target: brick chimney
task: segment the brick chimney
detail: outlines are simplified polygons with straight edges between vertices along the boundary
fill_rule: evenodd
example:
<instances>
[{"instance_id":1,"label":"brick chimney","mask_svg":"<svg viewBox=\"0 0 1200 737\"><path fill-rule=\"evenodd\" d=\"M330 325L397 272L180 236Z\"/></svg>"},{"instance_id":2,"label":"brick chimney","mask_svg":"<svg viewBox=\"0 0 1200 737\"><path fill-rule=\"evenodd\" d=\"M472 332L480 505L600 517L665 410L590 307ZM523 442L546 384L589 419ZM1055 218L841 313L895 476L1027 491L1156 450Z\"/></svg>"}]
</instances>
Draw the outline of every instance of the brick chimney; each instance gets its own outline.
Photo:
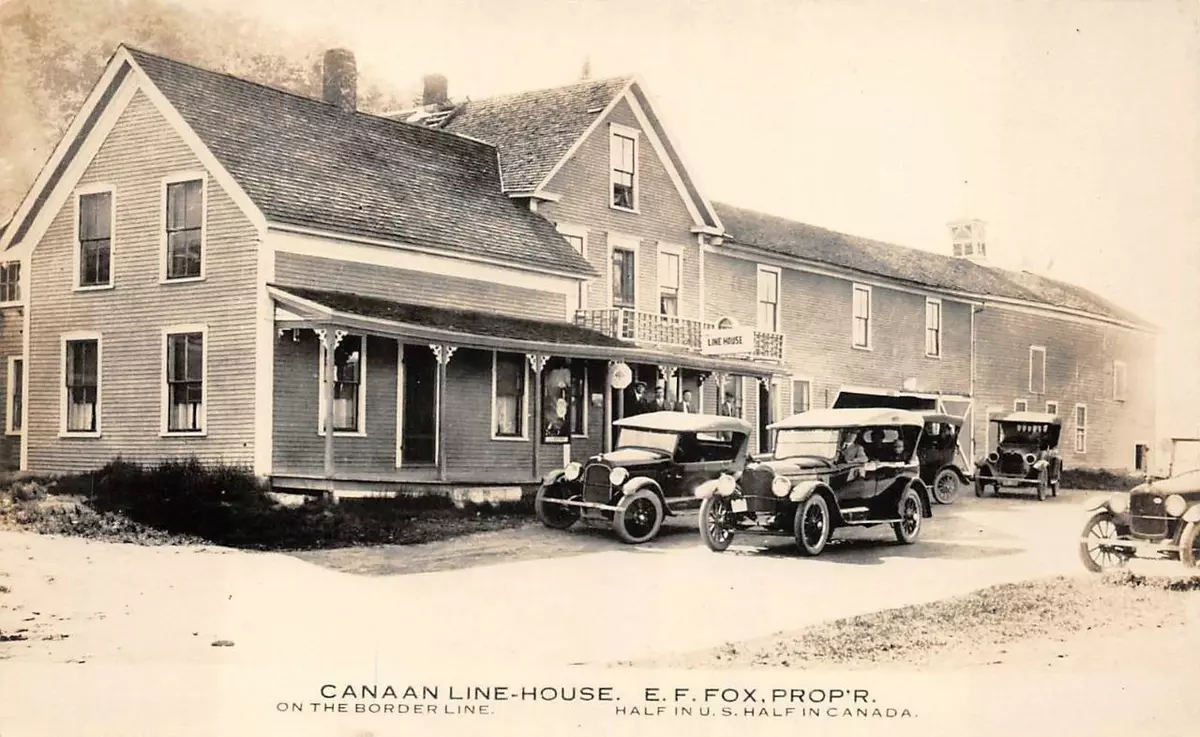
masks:
<instances>
[{"instance_id":1,"label":"brick chimney","mask_svg":"<svg viewBox=\"0 0 1200 737\"><path fill-rule=\"evenodd\" d=\"M325 52L323 64L323 100L327 103L335 106L344 112L355 112L357 108L357 76L355 56L351 51L344 49L330 49Z\"/></svg>"},{"instance_id":2,"label":"brick chimney","mask_svg":"<svg viewBox=\"0 0 1200 737\"><path fill-rule=\"evenodd\" d=\"M976 262L985 262L987 258L987 243L985 222L978 219L965 219L949 223L953 256Z\"/></svg>"},{"instance_id":3,"label":"brick chimney","mask_svg":"<svg viewBox=\"0 0 1200 737\"><path fill-rule=\"evenodd\" d=\"M443 106L449 103L448 88L448 80L444 75L438 74L428 74L423 79L423 85L422 106Z\"/></svg>"}]
</instances>

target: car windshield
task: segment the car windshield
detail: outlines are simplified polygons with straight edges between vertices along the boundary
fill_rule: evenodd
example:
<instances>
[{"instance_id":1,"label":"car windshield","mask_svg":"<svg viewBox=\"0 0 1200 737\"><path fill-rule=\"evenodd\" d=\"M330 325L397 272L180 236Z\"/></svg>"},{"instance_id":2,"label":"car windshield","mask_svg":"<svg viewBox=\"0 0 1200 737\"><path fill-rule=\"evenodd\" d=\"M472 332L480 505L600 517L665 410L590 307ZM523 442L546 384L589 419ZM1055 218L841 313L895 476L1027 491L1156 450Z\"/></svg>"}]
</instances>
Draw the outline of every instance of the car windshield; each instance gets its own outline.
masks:
<instances>
[{"instance_id":1,"label":"car windshield","mask_svg":"<svg viewBox=\"0 0 1200 737\"><path fill-rule=\"evenodd\" d=\"M801 456L813 456L832 461L837 454L839 432L835 429L783 429L777 433L775 446L774 457L778 459Z\"/></svg>"},{"instance_id":2,"label":"car windshield","mask_svg":"<svg viewBox=\"0 0 1200 737\"><path fill-rule=\"evenodd\" d=\"M1043 424L1019 423L1000 423L999 438L1000 443L1005 444L1030 445L1040 445L1048 441L1048 426Z\"/></svg>"},{"instance_id":3,"label":"car windshield","mask_svg":"<svg viewBox=\"0 0 1200 737\"><path fill-rule=\"evenodd\" d=\"M659 450L669 455L673 455L678 441L678 434L670 432L655 431L630 427L620 429L619 437L616 447L621 448L635 447Z\"/></svg>"}]
</instances>

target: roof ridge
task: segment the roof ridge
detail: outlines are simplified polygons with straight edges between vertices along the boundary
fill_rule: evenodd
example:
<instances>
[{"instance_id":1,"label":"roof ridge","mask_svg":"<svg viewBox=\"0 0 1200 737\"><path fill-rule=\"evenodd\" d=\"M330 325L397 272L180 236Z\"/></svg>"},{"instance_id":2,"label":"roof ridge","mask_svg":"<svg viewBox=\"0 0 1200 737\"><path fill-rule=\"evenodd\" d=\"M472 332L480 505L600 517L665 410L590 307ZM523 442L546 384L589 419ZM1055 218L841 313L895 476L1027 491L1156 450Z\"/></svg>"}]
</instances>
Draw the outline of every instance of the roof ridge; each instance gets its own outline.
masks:
<instances>
[{"instance_id":1,"label":"roof ridge","mask_svg":"<svg viewBox=\"0 0 1200 737\"><path fill-rule=\"evenodd\" d=\"M498 94L476 99L472 98L465 99L461 104L480 103L528 95L532 95L571 88L615 82L629 83L638 78L633 73L602 78L583 80L563 85L556 85L533 89Z\"/></svg>"}]
</instances>

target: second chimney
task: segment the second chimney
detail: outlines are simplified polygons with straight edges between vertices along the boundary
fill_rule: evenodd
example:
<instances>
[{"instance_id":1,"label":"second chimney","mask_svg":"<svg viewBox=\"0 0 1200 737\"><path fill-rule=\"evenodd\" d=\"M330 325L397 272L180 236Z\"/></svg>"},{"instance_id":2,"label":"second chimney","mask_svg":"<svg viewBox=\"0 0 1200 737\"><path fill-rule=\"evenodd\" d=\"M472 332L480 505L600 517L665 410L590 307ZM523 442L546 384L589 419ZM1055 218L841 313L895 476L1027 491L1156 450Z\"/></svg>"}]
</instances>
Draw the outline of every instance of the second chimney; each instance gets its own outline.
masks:
<instances>
[{"instance_id":1,"label":"second chimney","mask_svg":"<svg viewBox=\"0 0 1200 737\"><path fill-rule=\"evenodd\" d=\"M422 102L423 106L442 106L448 104L449 100L448 93L448 80L444 75L438 74L429 74L424 77L424 84Z\"/></svg>"},{"instance_id":2,"label":"second chimney","mask_svg":"<svg viewBox=\"0 0 1200 737\"><path fill-rule=\"evenodd\" d=\"M354 53L345 49L331 49L325 52L323 66L323 98L326 103L333 105L345 112L356 112L357 74Z\"/></svg>"}]
</instances>

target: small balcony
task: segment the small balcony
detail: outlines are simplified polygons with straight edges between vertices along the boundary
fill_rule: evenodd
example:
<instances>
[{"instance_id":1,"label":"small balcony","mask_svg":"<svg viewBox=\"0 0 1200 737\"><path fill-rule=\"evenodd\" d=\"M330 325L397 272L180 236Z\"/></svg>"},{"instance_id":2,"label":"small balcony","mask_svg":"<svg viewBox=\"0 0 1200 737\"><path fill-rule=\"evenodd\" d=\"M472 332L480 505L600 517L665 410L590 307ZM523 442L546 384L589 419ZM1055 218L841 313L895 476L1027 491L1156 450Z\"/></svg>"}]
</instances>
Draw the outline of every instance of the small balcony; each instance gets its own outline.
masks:
<instances>
[{"instance_id":1,"label":"small balcony","mask_svg":"<svg viewBox=\"0 0 1200 737\"><path fill-rule=\"evenodd\" d=\"M576 311L575 324L609 336L645 345L682 348L702 354L705 334L716 329L715 324L691 319L626 308L582 310ZM782 361L784 354L784 334L753 330L753 348L751 353L731 354L765 361Z\"/></svg>"}]
</instances>

